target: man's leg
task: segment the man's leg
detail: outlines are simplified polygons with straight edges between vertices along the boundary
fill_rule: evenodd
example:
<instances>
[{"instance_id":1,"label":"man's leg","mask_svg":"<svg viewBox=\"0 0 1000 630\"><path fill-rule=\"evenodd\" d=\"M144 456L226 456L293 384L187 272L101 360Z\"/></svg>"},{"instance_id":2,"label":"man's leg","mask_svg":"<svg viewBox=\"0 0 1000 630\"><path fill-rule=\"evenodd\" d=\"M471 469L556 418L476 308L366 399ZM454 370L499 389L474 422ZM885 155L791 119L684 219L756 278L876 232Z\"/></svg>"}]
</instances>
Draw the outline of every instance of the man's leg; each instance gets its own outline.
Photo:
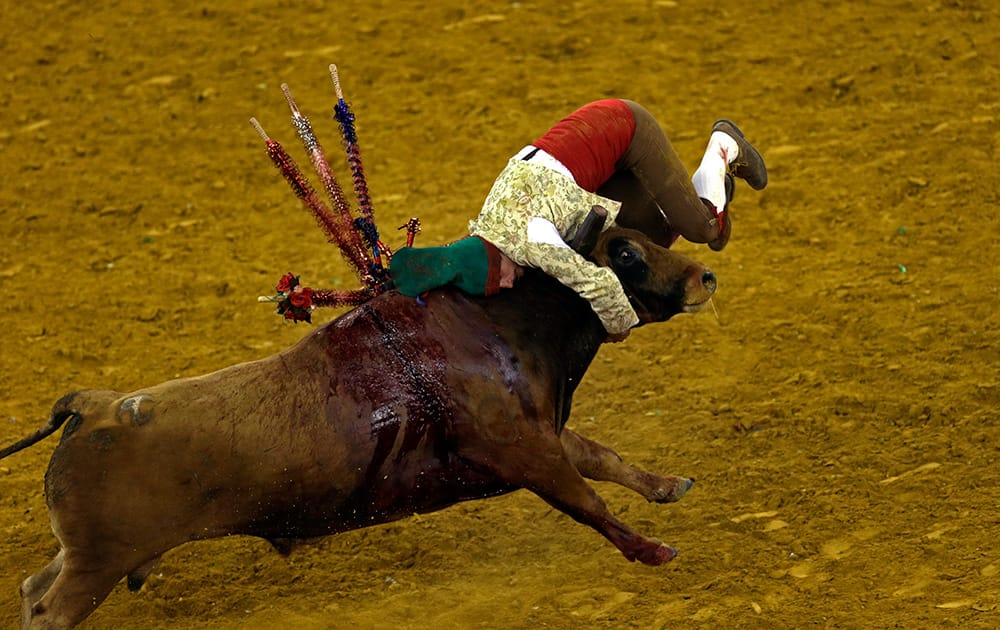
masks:
<instances>
[{"instance_id":1,"label":"man's leg","mask_svg":"<svg viewBox=\"0 0 1000 630\"><path fill-rule=\"evenodd\" d=\"M625 100L635 119L635 132L631 143L617 166L620 172L597 192L604 195L606 188L613 198L622 201L622 208L616 221L620 225L643 231L660 245L670 246L678 234L695 243L708 243L718 238L720 231L717 217L710 204L706 203L698 193L676 151L653 116L641 104Z\"/></svg>"},{"instance_id":2,"label":"man's leg","mask_svg":"<svg viewBox=\"0 0 1000 630\"><path fill-rule=\"evenodd\" d=\"M721 227L719 237L714 241L709 241L709 246L716 251L722 249L728 241L731 230L731 217L729 213L729 204L733 198L734 184L734 177L741 177L753 188L757 190L763 189L767 183L767 170L762 156L745 138L741 130L729 120L719 119L715 124L700 165L692 177L692 183L699 196L712 205Z\"/></svg>"},{"instance_id":3,"label":"man's leg","mask_svg":"<svg viewBox=\"0 0 1000 630\"><path fill-rule=\"evenodd\" d=\"M691 242L707 242L713 250L721 250L728 241L731 227L728 204L732 197L733 176L744 178L754 189L762 189L767 184L767 171L762 157L732 122L724 119L716 122L700 166L690 181L680 160L659 124L645 108L631 101L625 101L635 116L636 128L633 140L619 166L622 170L606 186L608 195L623 202L618 224L642 230L661 245L669 246L679 233Z\"/></svg>"}]
</instances>

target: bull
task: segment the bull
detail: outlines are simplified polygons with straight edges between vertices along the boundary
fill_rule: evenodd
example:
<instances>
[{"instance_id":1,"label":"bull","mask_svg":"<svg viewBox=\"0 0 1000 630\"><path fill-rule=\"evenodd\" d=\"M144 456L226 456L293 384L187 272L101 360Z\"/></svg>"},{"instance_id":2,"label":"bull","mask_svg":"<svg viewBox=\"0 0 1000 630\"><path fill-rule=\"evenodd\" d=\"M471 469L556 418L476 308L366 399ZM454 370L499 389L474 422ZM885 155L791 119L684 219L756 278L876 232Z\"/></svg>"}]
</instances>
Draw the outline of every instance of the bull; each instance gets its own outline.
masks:
<instances>
[{"instance_id":1,"label":"bull","mask_svg":"<svg viewBox=\"0 0 1000 630\"><path fill-rule=\"evenodd\" d=\"M56 402L45 426L0 453L0 459L34 444L66 425L44 477L51 527L62 548L48 565L21 584L23 628L66 628L85 620L124 576L136 591L164 552L188 542L235 534L262 537L286 554L295 541L370 526L524 488L607 538L629 560L657 566L676 556L673 547L639 533L613 516L585 478L617 483L655 502L675 502L691 488L692 478L655 474L624 463L615 452L566 428L574 392L606 337L605 330L585 300L543 273L529 270L514 288L490 298L473 297L453 288L435 290L422 302L389 291L313 331L285 351L198 377L177 379L129 393L100 390L75 391ZM611 226L599 236L590 258L617 273L643 325L704 308L715 290L715 276L702 264L655 244L639 232Z\"/></svg>"}]
</instances>

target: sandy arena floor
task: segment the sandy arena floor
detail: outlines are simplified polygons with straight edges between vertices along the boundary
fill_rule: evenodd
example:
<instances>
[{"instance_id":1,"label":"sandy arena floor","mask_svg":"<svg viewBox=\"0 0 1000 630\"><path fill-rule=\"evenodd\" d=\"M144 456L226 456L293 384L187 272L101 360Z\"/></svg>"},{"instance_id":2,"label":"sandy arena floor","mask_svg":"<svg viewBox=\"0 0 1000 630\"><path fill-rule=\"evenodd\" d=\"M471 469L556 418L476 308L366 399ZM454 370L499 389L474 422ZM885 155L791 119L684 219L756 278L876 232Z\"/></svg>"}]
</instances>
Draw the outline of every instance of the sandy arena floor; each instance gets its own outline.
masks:
<instances>
[{"instance_id":1,"label":"sandy arena floor","mask_svg":"<svg viewBox=\"0 0 1000 630\"><path fill-rule=\"evenodd\" d=\"M696 167L713 120L735 119L769 160L771 183L761 194L741 185L734 200L734 239L721 254L683 242L677 247L712 266L720 280L720 320L702 314L639 330L624 344L603 348L576 397L571 426L648 469L697 477L695 489L676 505L656 505L618 487L598 484L611 509L640 530L677 546L681 556L659 569L631 564L600 536L523 492L326 539L283 559L261 540L238 538L191 544L172 551L139 594L120 585L84 625L88 628L860 628L1000 628L1000 488L998 211L1000 6L986 0L831 2L652 1L355 3L251 1L242 8L215 8L215 4L7 2L0 20L0 287L5 340L0 361L0 445L32 432L63 393L82 388L131 389L268 355L293 343L312 327L289 325L254 300L290 269L319 284L353 285L353 277L275 172L247 118L256 115L273 135L297 152L279 84L286 80L330 149L337 145L327 64L337 63L354 109L379 222L386 230L417 214L425 225L419 243L436 244L460 237L506 159L567 112L590 100L617 95L643 102L661 121L690 169ZM55 553L41 483L56 437L0 462L0 628L17 625L19 583ZM320 324L340 313L320 311Z\"/></svg>"}]
</instances>

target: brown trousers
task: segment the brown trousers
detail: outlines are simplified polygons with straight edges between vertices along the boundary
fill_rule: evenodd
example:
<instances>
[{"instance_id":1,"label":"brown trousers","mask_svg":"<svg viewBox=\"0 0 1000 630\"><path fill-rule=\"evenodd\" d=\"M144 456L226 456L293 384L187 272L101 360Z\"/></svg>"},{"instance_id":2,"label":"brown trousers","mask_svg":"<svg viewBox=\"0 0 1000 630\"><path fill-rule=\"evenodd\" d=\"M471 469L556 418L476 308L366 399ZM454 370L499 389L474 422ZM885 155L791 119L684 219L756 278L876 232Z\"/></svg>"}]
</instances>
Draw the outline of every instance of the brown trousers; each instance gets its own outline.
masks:
<instances>
[{"instance_id":1,"label":"brown trousers","mask_svg":"<svg viewBox=\"0 0 1000 630\"><path fill-rule=\"evenodd\" d=\"M657 121L642 105L632 101L624 100L633 113L636 125L634 136L627 150L617 164L617 172L597 190L598 194L621 202L622 206L616 222L620 226L640 230L660 245L669 247L679 235L692 242L703 243L714 241L719 235L719 226L716 218L695 191L689 174Z\"/></svg>"}]
</instances>

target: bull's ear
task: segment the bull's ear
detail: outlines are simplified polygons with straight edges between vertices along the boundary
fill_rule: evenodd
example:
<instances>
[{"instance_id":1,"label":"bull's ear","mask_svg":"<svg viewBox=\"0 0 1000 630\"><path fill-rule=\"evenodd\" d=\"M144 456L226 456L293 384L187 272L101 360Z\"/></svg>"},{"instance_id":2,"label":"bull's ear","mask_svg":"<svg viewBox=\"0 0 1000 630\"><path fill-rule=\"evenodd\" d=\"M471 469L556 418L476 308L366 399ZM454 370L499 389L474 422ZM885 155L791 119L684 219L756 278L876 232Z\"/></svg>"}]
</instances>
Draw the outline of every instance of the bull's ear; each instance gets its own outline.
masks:
<instances>
[{"instance_id":1,"label":"bull's ear","mask_svg":"<svg viewBox=\"0 0 1000 630\"><path fill-rule=\"evenodd\" d=\"M634 282L643 280L649 271L646 263L643 250L627 238L614 238L608 244L608 253L610 260L610 265L615 272L623 281Z\"/></svg>"}]
</instances>

